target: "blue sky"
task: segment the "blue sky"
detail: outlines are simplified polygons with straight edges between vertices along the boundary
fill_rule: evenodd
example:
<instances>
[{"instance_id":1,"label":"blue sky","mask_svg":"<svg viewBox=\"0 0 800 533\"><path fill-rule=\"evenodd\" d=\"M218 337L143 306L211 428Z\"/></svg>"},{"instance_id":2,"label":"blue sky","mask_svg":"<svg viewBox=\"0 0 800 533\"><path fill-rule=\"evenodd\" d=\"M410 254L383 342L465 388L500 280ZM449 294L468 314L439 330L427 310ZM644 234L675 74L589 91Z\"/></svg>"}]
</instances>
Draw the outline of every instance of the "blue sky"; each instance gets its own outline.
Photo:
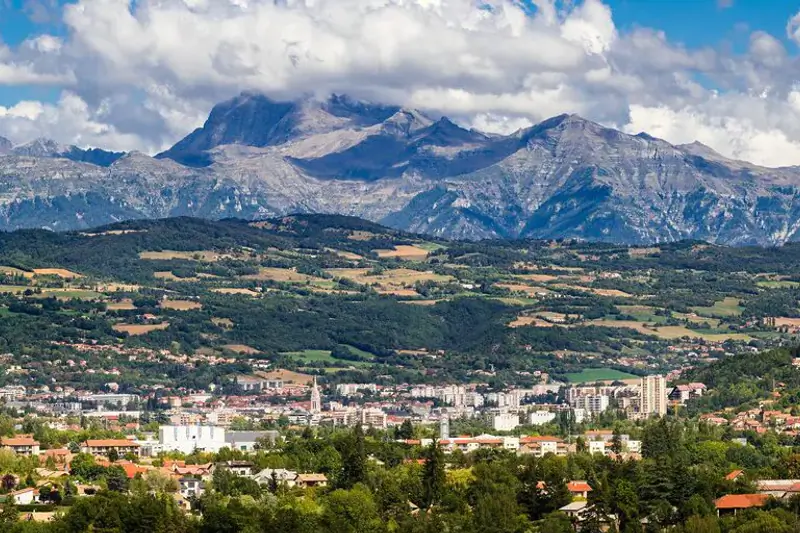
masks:
<instances>
[{"instance_id":1,"label":"blue sky","mask_svg":"<svg viewBox=\"0 0 800 533\"><path fill-rule=\"evenodd\" d=\"M639 26L651 27L665 31L670 41L682 43L689 47L712 46L729 43L740 50L745 46L751 31L765 31L789 44L786 32L787 20L800 9L800 2L788 0L730 0L726 2L718 0L608 0L608 4L612 7L615 22L622 31Z\"/></svg>"}]
</instances>

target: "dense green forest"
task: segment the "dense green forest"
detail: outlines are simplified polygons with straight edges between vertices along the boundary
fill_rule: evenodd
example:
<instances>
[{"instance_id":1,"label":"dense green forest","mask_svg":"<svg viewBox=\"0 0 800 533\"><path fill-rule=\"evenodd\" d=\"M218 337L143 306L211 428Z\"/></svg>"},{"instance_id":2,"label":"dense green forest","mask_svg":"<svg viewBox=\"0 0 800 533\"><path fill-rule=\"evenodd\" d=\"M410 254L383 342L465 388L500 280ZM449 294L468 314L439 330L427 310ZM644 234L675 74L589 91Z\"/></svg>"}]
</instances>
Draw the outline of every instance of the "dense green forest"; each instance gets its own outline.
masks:
<instances>
[{"instance_id":1,"label":"dense green forest","mask_svg":"<svg viewBox=\"0 0 800 533\"><path fill-rule=\"evenodd\" d=\"M40 364L76 356L69 346L86 342L132 350L138 348L266 361L285 367L323 374L332 380L469 381L479 372L492 372L497 383L531 383L530 373L538 370L560 380L585 368L615 368L633 374L670 369L690 361L685 354L707 346L714 357L751 348L762 349L795 339L792 320L800 316L800 247L791 244L779 249L726 248L687 242L640 249L568 241L452 242L399 232L354 218L308 215L252 223L236 220L212 221L184 218L127 222L86 232L58 233L30 230L0 234L0 351L13 354L13 361L30 366L32 382L43 384L53 376L72 384L81 374ZM177 372L167 360L133 364L120 361L122 385L127 391L166 375L168 384ZM210 368L200 361L190 380L192 386L222 385L232 369L248 370L245 362ZM676 343L688 346L684 351L667 350ZM25 359L34 352L41 361Z\"/></svg>"}]
</instances>

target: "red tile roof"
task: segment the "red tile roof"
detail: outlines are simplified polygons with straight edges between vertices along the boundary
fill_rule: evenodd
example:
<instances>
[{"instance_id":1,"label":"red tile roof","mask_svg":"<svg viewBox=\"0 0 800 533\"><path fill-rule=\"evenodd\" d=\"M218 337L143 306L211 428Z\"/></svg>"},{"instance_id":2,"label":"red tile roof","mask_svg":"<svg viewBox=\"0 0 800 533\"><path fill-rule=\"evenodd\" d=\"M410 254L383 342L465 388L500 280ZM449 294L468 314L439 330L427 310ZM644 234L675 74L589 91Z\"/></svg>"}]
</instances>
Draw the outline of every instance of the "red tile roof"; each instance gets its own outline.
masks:
<instances>
[{"instance_id":1,"label":"red tile roof","mask_svg":"<svg viewBox=\"0 0 800 533\"><path fill-rule=\"evenodd\" d=\"M733 470L733 471L726 475L725 478L727 480L732 481L736 479L745 472L742 471L744 470Z\"/></svg>"},{"instance_id":2,"label":"red tile roof","mask_svg":"<svg viewBox=\"0 0 800 533\"><path fill-rule=\"evenodd\" d=\"M755 507L761 507L766 504L770 496L765 494L729 494L720 498L715 501L715 505L718 510L726 510L743 509Z\"/></svg>"},{"instance_id":3,"label":"red tile roof","mask_svg":"<svg viewBox=\"0 0 800 533\"><path fill-rule=\"evenodd\" d=\"M125 471L126 475L129 479L133 479L137 473L141 473L143 476L148 470L148 469L137 465L132 463L125 463L120 465Z\"/></svg>"},{"instance_id":4,"label":"red tile roof","mask_svg":"<svg viewBox=\"0 0 800 533\"><path fill-rule=\"evenodd\" d=\"M133 441L125 439L102 439L90 440L92 439L85 441L85 445L89 447L139 447L140 445Z\"/></svg>"},{"instance_id":5,"label":"red tile roof","mask_svg":"<svg viewBox=\"0 0 800 533\"><path fill-rule=\"evenodd\" d=\"M569 491L573 493L580 493L593 491L592 490L591 486L585 481L570 481L567 485Z\"/></svg>"},{"instance_id":6,"label":"red tile roof","mask_svg":"<svg viewBox=\"0 0 800 533\"><path fill-rule=\"evenodd\" d=\"M36 440L31 437L23 437L22 436L18 437L4 438L0 439L0 445L5 446L37 446L40 444Z\"/></svg>"},{"instance_id":7,"label":"red tile roof","mask_svg":"<svg viewBox=\"0 0 800 533\"><path fill-rule=\"evenodd\" d=\"M520 438L520 443L524 444L538 442L562 442L564 441L560 438L552 436L524 436Z\"/></svg>"}]
</instances>

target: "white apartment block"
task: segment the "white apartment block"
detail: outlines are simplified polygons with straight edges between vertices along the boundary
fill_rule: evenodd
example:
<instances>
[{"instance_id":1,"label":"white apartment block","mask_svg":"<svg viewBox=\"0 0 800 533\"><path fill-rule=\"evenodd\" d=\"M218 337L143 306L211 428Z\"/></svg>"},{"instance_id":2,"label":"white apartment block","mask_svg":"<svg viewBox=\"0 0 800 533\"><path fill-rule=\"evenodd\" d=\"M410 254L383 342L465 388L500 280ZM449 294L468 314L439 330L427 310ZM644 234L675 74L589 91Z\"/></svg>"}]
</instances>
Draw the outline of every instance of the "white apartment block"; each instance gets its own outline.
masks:
<instances>
[{"instance_id":1,"label":"white apartment block","mask_svg":"<svg viewBox=\"0 0 800 533\"><path fill-rule=\"evenodd\" d=\"M641 416L649 416L653 415L662 416L666 415L667 411L667 394L666 379L661 375L650 375L642 378L640 384L640 393L639 412Z\"/></svg>"},{"instance_id":2,"label":"white apartment block","mask_svg":"<svg viewBox=\"0 0 800 533\"><path fill-rule=\"evenodd\" d=\"M528 414L528 423L531 425L541 425L549 423L556 419L556 413L548 411L534 411Z\"/></svg>"},{"instance_id":3,"label":"white apartment block","mask_svg":"<svg viewBox=\"0 0 800 533\"><path fill-rule=\"evenodd\" d=\"M195 451L217 452L221 449L229 446L225 438L225 429L221 427L211 426L189 425L191 426L160 426L159 431L159 443L153 445L153 453L176 451L189 454Z\"/></svg>"},{"instance_id":4,"label":"white apartment block","mask_svg":"<svg viewBox=\"0 0 800 533\"><path fill-rule=\"evenodd\" d=\"M495 431L512 431L519 426L519 416L514 413L502 413L493 415L492 420L492 426Z\"/></svg>"},{"instance_id":5,"label":"white apartment block","mask_svg":"<svg viewBox=\"0 0 800 533\"><path fill-rule=\"evenodd\" d=\"M576 397L573 404L575 408L583 409L592 414L598 414L603 412L608 409L610 400L608 396L603 394L598 394L596 395L589 395Z\"/></svg>"}]
</instances>

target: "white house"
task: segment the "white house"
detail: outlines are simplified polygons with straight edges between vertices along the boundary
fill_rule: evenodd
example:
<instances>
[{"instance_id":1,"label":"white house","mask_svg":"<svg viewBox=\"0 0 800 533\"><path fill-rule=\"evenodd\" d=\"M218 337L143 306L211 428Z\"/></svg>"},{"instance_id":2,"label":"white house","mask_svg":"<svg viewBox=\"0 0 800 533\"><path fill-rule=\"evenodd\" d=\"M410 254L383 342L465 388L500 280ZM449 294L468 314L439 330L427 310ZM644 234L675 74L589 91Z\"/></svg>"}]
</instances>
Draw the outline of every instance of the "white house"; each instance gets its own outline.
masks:
<instances>
[{"instance_id":1,"label":"white house","mask_svg":"<svg viewBox=\"0 0 800 533\"><path fill-rule=\"evenodd\" d=\"M205 491L205 486L203 481L199 479L190 477L179 478L179 493L185 498L199 497L203 495Z\"/></svg>"},{"instance_id":2,"label":"white house","mask_svg":"<svg viewBox=\"0 0 800 533\"><path fill-rule=\"evenodd\" d=\"M9 493L7 498L12 499L12 497L15 504L22 505L29 505L35 503L38 499L38 490L34 488L25 488Z\"/></svg>"}]
</instances>

